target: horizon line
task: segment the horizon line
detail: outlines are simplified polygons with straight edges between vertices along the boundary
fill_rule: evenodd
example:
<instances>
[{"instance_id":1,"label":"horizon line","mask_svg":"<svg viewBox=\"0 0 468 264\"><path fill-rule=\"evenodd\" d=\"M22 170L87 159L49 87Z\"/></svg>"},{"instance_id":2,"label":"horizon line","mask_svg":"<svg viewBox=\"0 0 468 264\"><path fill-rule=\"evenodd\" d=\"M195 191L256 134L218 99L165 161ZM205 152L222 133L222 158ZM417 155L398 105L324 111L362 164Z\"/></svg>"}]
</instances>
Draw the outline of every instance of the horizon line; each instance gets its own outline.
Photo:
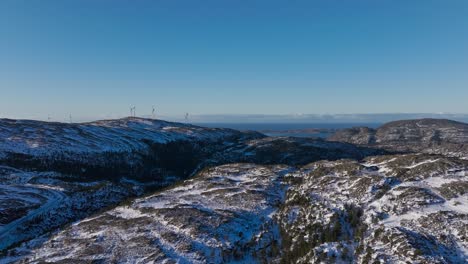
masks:
<instances>
[{"instance_id":1,"label":"horizon line","mask_svg":"<svg viewBox=\"0 0 468 264\"><path fill-rule=\"evenodd\" d=\"M189 119L185 119L183 115L145 115L133 116L134 118L148 119L187 123L246 123L339 123L382 123L407 119L422 119L426 118L447 119L451 119L455 121L468 122L468 113L400 113L361 113L339 114L197 114L189 115ZM16 117L6 117L0 116L0 119L39 121L65 123L85 123L109 120L116 120L128 118L132 118L132 116L122 115L123 116L114 115L91 117L73 117L74 122L70 121L70 116L67 115L60 118L51 118L51 116L44 118L38 118L32 117L28 118Z\"/></svg>"}]
</instances>

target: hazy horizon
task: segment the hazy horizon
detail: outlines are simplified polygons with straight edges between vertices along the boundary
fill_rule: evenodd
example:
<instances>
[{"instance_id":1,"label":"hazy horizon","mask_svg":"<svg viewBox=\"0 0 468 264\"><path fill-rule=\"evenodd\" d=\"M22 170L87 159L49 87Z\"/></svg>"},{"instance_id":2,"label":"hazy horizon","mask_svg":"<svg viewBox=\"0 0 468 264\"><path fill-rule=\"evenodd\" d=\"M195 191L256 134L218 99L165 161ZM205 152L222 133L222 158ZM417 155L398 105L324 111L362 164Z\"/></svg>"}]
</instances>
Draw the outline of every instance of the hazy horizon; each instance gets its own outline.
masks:
<instances>
[{"instance_id":1,"label":"hazy horizon","mask_svg":"<svg viewBox=\"0 0 468 264\"><path fill-rule=\"evenodd\" d=\"M143 118L151 118L168 121L198 124L294 124L350 124L382 124L388 122L402 120L432 118L439 119L448 119L461 122L468 122L468 114L458 113L381 113L377 114L325 114L321 115L317 114L293 114L277 115L255 114L225 114L197 115L190 115L186 120L185 115L173 116L168 116L136 115L136 117ZM29 117L14 117L2 116L0 112L0 118L26 120L32 120L69 123L69 122L78 123L112 119L118 119L130 117L129 115L117 116L107 116L83 118L72 117L70 121L70 116L58 117L33 118Z\"/></svg>"}]
</instances>

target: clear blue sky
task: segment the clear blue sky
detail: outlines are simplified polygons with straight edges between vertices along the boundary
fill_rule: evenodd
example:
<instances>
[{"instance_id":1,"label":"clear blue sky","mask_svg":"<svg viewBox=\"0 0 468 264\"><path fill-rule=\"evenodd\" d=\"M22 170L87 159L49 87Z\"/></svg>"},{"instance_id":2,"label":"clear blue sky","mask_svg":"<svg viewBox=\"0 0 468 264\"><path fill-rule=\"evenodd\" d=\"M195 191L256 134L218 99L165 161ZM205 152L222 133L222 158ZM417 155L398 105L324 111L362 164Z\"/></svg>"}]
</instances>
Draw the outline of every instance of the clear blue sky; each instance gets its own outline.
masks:
<instances>
[{"instance_id":1,"label":"clear blue sky","mask_svg":"<svg viewBox=\"0 0 468 264\"><path fill-rule=\"evenodd\" d=\"M156 105L158 112L167 115L182 115L186 112L197 114L250 114L437 112L468 113L468 1L461 0L387 1L383 0L355 1L336 0L310 1L173 0L157 1L83 0L79 1L59 0L2 0L0 6L0 117L46 119L49 114L56 120L64 119L71 112L75 117L86 119L128 115L130 105L137 105L137 114L151 114L151 105Z\"/></svg>"}]
</instances>

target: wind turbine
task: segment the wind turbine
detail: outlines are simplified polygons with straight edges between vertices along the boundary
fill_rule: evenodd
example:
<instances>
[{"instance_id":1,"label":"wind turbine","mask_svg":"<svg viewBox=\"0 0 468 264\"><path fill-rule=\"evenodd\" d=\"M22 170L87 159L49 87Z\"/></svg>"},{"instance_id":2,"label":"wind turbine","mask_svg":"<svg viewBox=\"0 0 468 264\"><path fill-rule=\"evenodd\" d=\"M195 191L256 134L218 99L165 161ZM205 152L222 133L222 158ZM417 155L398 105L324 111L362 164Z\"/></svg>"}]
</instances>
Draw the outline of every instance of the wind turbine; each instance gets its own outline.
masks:
<instances>
[{"instance_id":1,"label":"wind turbine","mask_svg":"<svg viewBox=\"0 0 468 264\"><path fill-rule=\"evenodd\" d=\"M70 123L72 123L72 115L70 113L69 116Z\"/></svg>"},{"instance_id":2,"label":"wind turbine","mask_svg":"<svg viewBox=\"0 0 468 264\"><path fill-rule=\"evenodd\" d=\"M185 116L185 120L188 121L189 117L189 113L186 113Z\"/></svg>"},{"instance_id":3,"label":"wind turbine","mask_svg":"<svg viewBox=\"0 0 468 264\"><path fill-rule=\"evenodd\" d=\"M155 108L156 107L152 106L152 118L155 119Z\"/></svg>"}]
</instances>

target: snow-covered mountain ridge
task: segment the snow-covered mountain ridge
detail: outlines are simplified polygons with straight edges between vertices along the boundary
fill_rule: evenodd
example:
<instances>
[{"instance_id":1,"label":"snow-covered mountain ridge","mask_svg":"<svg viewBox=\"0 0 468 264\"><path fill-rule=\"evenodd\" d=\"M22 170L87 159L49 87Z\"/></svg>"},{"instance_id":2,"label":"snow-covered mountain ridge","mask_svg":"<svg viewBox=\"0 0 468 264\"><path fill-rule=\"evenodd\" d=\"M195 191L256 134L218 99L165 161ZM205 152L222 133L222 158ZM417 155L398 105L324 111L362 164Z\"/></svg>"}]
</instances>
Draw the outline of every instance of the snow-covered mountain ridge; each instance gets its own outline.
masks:
<instances>
[{"instance_id":1,"label":"snow-covered mountain ridge","mask_svg":"<svg viewBox=\"0 0 468 264\"><path fill-rule=\"evenodd\" d=\"M131 197L135 197L186 178L204 168L224 164L238 162L253 162L261 164L285 163L290 164L303 164L325 158L337 159L342 158L361 158L374 151L344 143L333 143L320 140L287 138L269 139L257 132L243 132L227 129L204 128L185 124L138 118L124 118L126 119L101 121L79 124L68 124L21 120L0 120L0 163L1 167L0 174L0 221L0 250L8 248L16 243L41 235L107 207L113 206Z\"/></svg>"},{"instance_id":2,"label":"snow-covered mountain ridge","mask_svg":"<svg viewBox=\"0 0 468 264\"><path fill-rule=\"evenodd\" d=\"M410 131L397 129L385 146L365 143L355 144L317 139L284 137L270 138L254 132L244 133L231 130L207 129L188 125L130 118L123 120L94 122L75 129L85 131L72 146L68 130L58 130L53 139L42 139L36 127L21 126L21 131L10 120L6 128L25 132L18 133L21 142L46 142L40 151L9 148L0 162L0 244L4 250L0 252L0 263L403 263L466 263L468 259L468 157L461 152L444 151L434 155L434 144L421 144L417 150L412 143L426 139L429 134L437 134L441 141L463 146L463 129L445 134L436 131L446 130L446 122L404 121L382 127L411 127ZM88 132L89 126L97 126L102 133ZM414 130L414 123L424 127L424 131ZM449 135L455 133L456 139L451 140ZM411 148L401 149L406 143Z\"/></svg>"},{"instance_id":3,"label":"snow-covered mountain ridge","mask_svg":"<svg viewBox=\"0 0 468 264\"><path fill-rule=\"evenodd\" d=\"M122 119L97 121L88 123L71 124L25 120L0 119L0 155L4 156L13 153L35 156L52 156L58 154L73 155L84 153L123 152L140 151L148 151L146 142L158 143L162 144L170 142L183 140L190 141L209 141L224 140L229 137L242 136L241 132L229 129L204 128L182 123L174 123L158 120L130 117Z\"/></svg>"},{"instance_id":4,"label":"snow-covered mountain ridge","mask_svg":"<svg viewBox=\"0 0 468 264\"><path fill-rule=\"evenodd\" d=\"M125 118L125 119L101 121L79 124L69 124L22 120L0 120L0 250L7 248L15 243L32 238L52 230L72 221L85 217L99 210L116 204L128 198L140 195L151 189L160 188L185 178L200 169L201 163L215 153L246 140L264 137L258 133L245 133L228 129L205 128L184 124L138 118Z\"/></svg>"}]
</instances>

